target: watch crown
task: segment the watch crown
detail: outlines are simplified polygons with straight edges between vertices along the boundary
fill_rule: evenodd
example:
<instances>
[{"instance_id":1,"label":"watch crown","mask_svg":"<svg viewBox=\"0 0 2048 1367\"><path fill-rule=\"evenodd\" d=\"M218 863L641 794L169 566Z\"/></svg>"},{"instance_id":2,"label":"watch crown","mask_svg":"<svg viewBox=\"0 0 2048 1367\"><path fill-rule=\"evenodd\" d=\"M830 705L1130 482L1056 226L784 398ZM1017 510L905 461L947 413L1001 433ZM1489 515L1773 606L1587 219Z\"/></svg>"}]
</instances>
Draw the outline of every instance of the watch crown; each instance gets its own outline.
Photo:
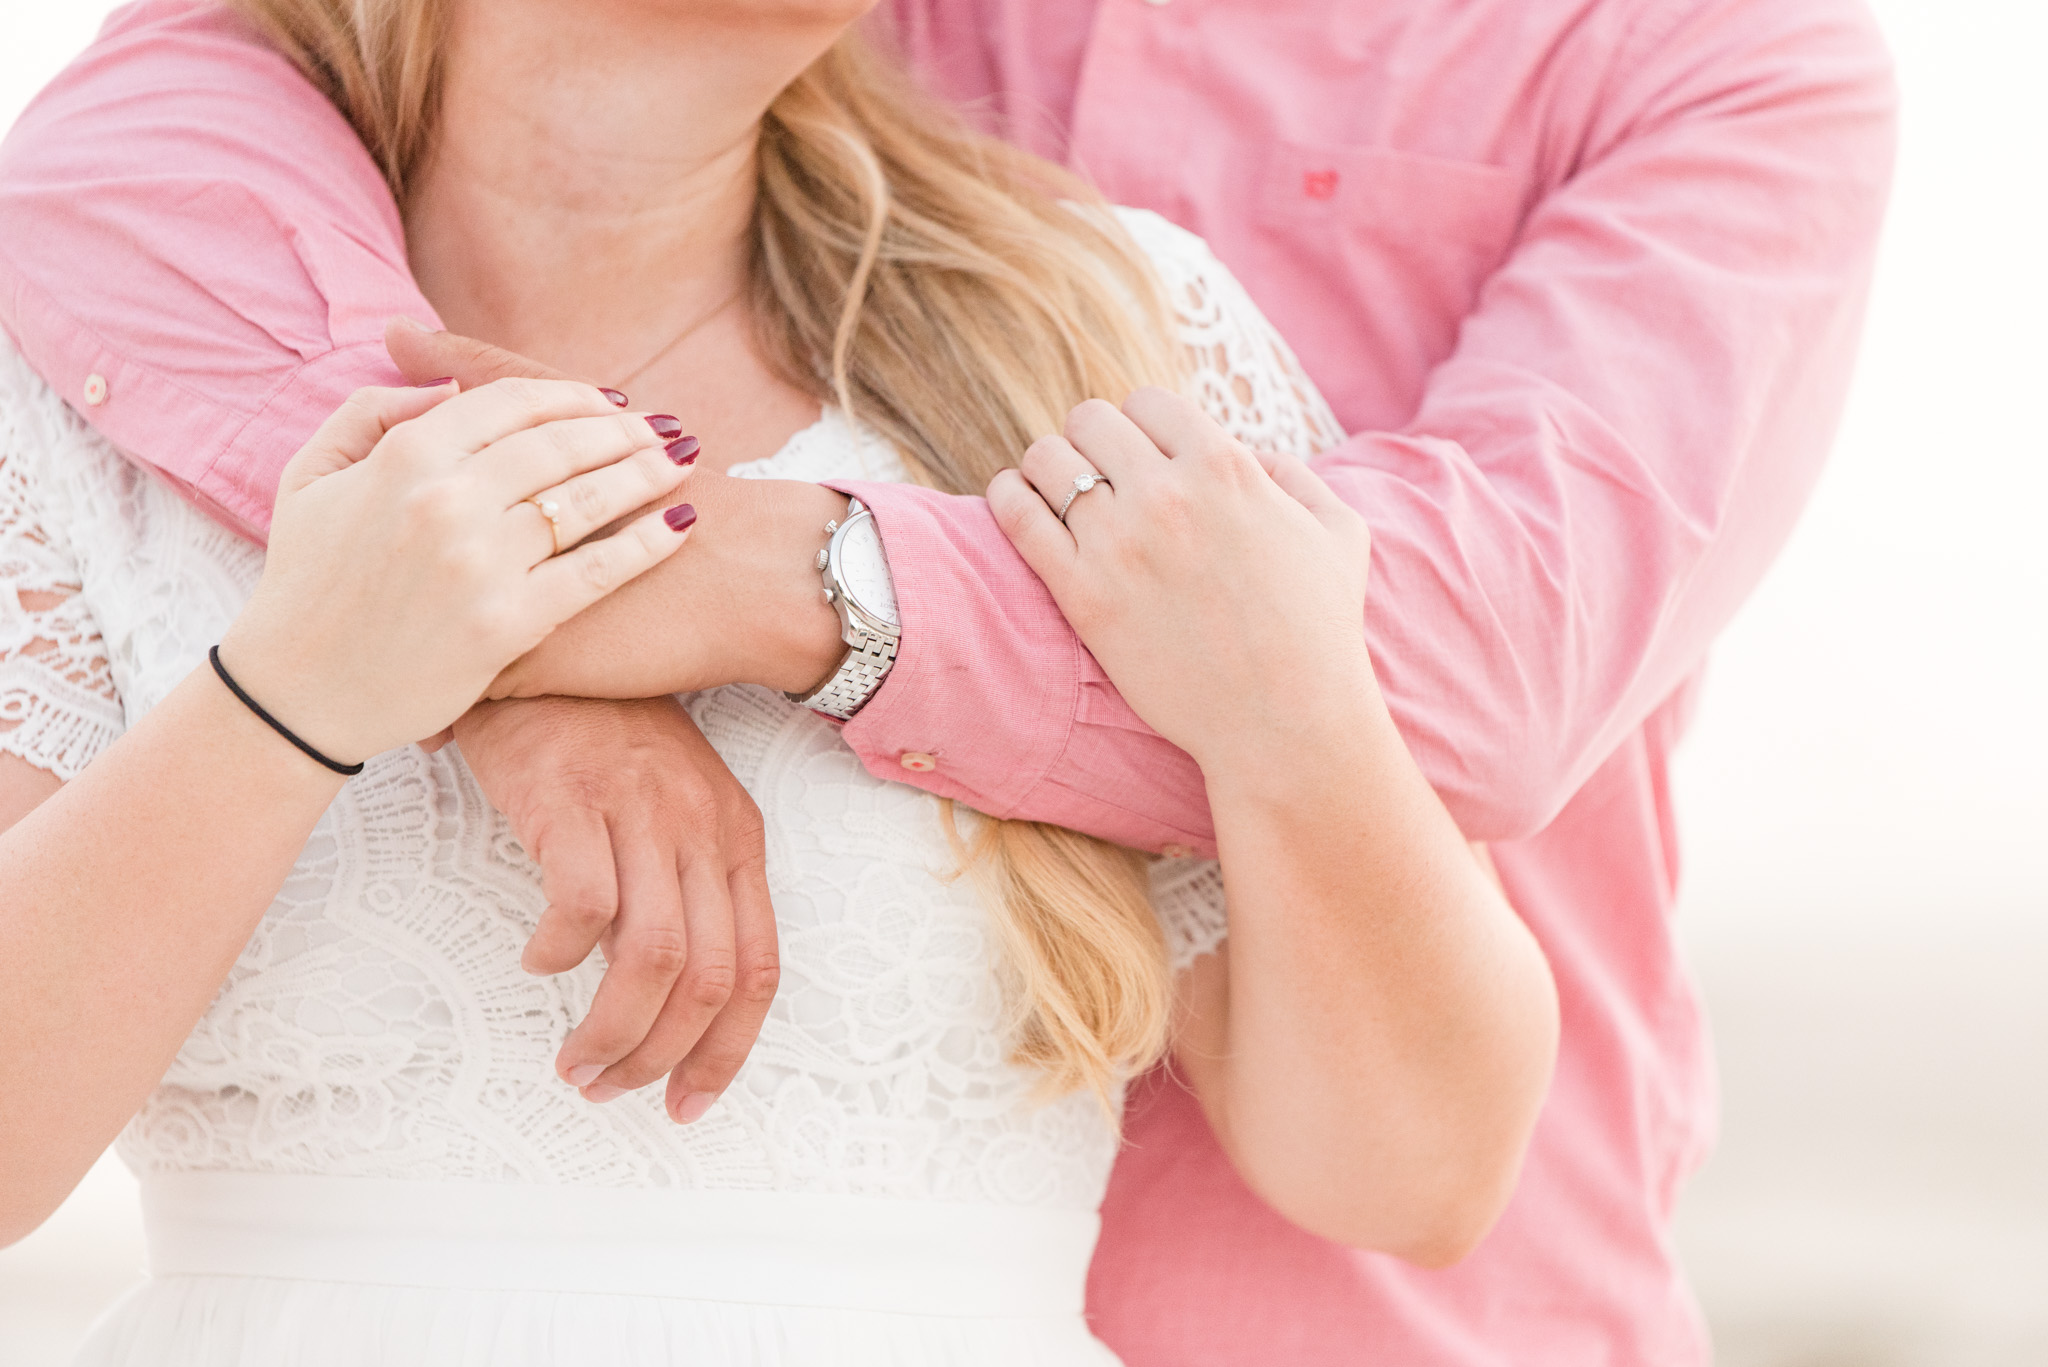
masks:
<instances>
[{"instance_id":1,"label":"watch crown","mask_svg":"<svg viewBox=\"0 0 2048 1367\"><path fill-rule=\"evenodd\" d=\"M836 533L839 528L839 524L837 520L833 520L826 523L824 529L828 535Z\"/></svg>"},{"instance_id":2,"label":"watch crown","mask_svg":"<svg viewBox=\"0 0 2048 1367\"><path fill-rule=\"evenodd\" d=\"M820 571L826 570L829 565L829 551L825 549L820 549L815 559L815 567Z\"/></svg>"}]
</instances>

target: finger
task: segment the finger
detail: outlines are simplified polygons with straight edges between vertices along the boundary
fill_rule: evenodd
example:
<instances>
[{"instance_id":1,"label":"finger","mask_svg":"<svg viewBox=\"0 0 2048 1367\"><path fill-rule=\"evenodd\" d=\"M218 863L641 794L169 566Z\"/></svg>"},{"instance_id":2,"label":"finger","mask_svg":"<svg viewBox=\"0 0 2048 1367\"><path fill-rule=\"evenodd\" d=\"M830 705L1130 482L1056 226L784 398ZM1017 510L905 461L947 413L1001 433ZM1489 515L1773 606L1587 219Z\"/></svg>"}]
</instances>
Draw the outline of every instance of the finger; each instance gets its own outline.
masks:
<instances>
[{"instance_id":1,"label":"finger","mask_svg":"<svg viewBox=\"0 0 2048 1367\"><path fill-rule=\"evenodd\" d=\"M1061 524L1038 492L1019 470L1007 469L998 473L987 487L987 498L994 518L1020 556L1057 598L1074 567L1078 547L1069 529Z\"/></svg>"},{"instance_id":2,"label":"finger","mask_svg":"<svg viewBox=\"0 0 2048 1367\"><path fill-rule=\"evenodd\" d=\"M1149 436L1118 408L1102 400L1088 400L1070 412L1063 433L1092 468L1132 491L1164 473L1165 457Z\"/></svg>"},{"instance_id":3,"label":"finger","mask_svg":"<svg viewBox=\"0 0 2048 1367\"><path fill-rule=\"evenodd\" d=\"M758 845L728 876L736 950L736 969L732 996L671 1075L666 1096L667 1111L678 1123L687 1124L699 1119L728 1087L754 1046L779 987L779 936L768 886L764 858Z\"/></svg>"},{"instance_id":4,"label":"finger","mask_svg":"<svg viewBox=\"0 0 2048 1367\"><path fill-rule=\"evenodd\" d=\"M454 733L452 726L417 742L418 746L424 753L433 754L454 741Z\"/></svg>"},{"instance_id":5,"label":"finger","mask_svg":"<svg viewBox=\"0 0 2048 1367\"><path fill-rule=\"evenodd\" d=\"M679 504L635 519L609 536L593 540L537 564L529 575L532 592L524 601L527 609L537 614L550 630L675 553L687 539L696 515L690 504Z\"/></svg>"},{"instance_id":6,"label":"finger","mask_svg":"<svg viewBox=\"0 0 2048 1367\"><path fill-rule=\"evenodd\" d=\"M629 1088L604 1078L611 1067L634 1052L648 1036L690 958L691 948L681 891L668 845L649 839L624 839L616 828L612 832L613 859L618 871L619 912L605 943L607 967L585 1019L573 1029L558 1054L556 1072L594 1101L608 1101Z\"/></svg>"},{"instance_id":7,"label":"finger","mask_svg":"<svg viewBox=\"0 0 2048 1367\"><path fill-rule=\"evenodd\" d=\"M1114 496L1114 484L1096 484L1085 492L1077 493L1076 480L1083 476L1103 474L1064 437L1042 437L1026 450L1018 468L1056 521L1078 541L1082 528L1093 518L1105 512L1103 507L1084 510L1083 505L1095 499L1105 506ZM1068 515L1063 519L1058 516L1064 507Z\"/></svg>"},{"instance_id":8,"label":"finger","mask_svg":"<svg viewBox=\"0 0 2048 1367\"><path fill-rule=\"evenodd\" d=\"M1280 489L1314 514L1323 525L1334 531L1363 535L1366 527L1363 517L1340 497L1309 465L1291 456L1277 456L1260 462Z\"/></svg>"},{"instance_id":9,"label":"finger","mask_svg":"<svg viewBox=\"0 0 2048 1367\"><path fill-rule=\"evenodd\" d=\"M285 465L280 482L279 495L296 492L324 475L335 473L367 457L388 432L400 424L415 419L456 394L454 386L442 385L408 388L373 387L356 390L321 426L301 450Z\"/></svg>"},{"instance_id":10,"label":"finger","mask_svg":"<svg viewBox=\"0 0 2048 1367\"><path fill-rule=\"evenodd\" d=\"M465 391L393 430L378 448L405 455L458 459L473 455L519 432L561 420L618 415L613 405L597 388L578 382L552 379L502 378Z\"/></svg>"},{"instance_id":11,"label":"finger","mask_svg":"<svg viewBox=\"0 0 2048 1367\"><path fill-rule=\"evenodd\" d=\"M1132 392L1121 411L1158 451L1174 460L1220 457L1250 460L1250 453L1221 427L1203 406L1184 396L1154 386Z\"/></svg>"},{"instance_id":12,"label":"finger","mask_svg":"<svg viewBox=\"0 0 2048 1367\"><path fill-rule=\"evenodd\" d=\"M584 962L614 921L619 907L619 880L609 831L602 814L588 806L546 808L546 825L530 847L541 869L543 890L548 904L521 956L522 967L531 974L550 975L565 972Z\"/></svg>"},{"instance_id":13,"label":"finger","mask_svg":"<svg viewBox=\"0 0 2048 1367\"><path fill-rule=\"evenodd\" d=\"M385 331L387 351L401 372L415 382L447 375L460 381L464 389L476 388L502 377L565 379L570 377L537 361L470 337L433 330L410 318L398 317L388 320Z\"/></svg>"},{"instance_id":14,"label":"finger","mask_svg":"<svg viewBox=\"0 0 2048 1367\"><path fill-rule=\"evenodd\" d=\"M494 444L475 457L481 477L507 508L537 494L545 494L575 519L577 537L567 536L568 520L564 524L564 545L668 492L681 482L698 457L694 439L666 443L644 415L614 415L553 422L521 432ZM613 477L571 487L596 472L609 472ZM638 500L618 507L615 499L639 491Z\"/></svg>"},{"instance_id":15,"label":"finger","mask_svg":"<svg viewBox=\"0 0 2048 1367\"><path fill-rule=\"evenodd\" d=\"M687 929L688 956L655 1021L641 1042L600 1077L598 1084L632 1091L670 1073L695 1046L731 1000L737 978L736 932L733 907L723 872L714 860L698 859L674 871L683 889L683 913Z\"/></svg>"}]
</instances>

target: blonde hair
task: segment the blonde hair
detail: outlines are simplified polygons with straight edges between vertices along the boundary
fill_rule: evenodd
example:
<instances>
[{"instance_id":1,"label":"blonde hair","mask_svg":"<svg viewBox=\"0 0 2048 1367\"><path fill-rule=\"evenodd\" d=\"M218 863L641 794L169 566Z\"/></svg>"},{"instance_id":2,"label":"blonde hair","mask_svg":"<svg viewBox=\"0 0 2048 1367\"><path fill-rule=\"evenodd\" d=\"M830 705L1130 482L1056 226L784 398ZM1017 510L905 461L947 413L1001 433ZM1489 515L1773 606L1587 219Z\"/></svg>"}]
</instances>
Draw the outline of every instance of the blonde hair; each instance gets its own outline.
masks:
<instances>
[{"instance_id":1,"label":"blonde hair","mask_svg":"<svg viewBox=\"0 0 2048 1367\"><path fill-rule=\"evenodd\" d=\"M854 413L896 442L918 480L943 492L977 494L1036 437L1060 429L1070 408L1091 396L1119 402L1141 384L1177 384L1180 366L1166 304L1145 262L1094 192L1065 171L968 129L851 32L782 92L767 112L759 139L751 292L755 331L766 354L791 382ZM965 837L947 807L948 836L995 912L1012 982L1018 1059L1043 1071L1047 1094L1089 1087L1107 1102L1116 1083L1162 1056L1171 1012L1170 982L1142 855L1056 826L984 819ZM401 201L431 147L439 100L446 0L235 0L350 119Z\"/></svg>"}]
</instances>

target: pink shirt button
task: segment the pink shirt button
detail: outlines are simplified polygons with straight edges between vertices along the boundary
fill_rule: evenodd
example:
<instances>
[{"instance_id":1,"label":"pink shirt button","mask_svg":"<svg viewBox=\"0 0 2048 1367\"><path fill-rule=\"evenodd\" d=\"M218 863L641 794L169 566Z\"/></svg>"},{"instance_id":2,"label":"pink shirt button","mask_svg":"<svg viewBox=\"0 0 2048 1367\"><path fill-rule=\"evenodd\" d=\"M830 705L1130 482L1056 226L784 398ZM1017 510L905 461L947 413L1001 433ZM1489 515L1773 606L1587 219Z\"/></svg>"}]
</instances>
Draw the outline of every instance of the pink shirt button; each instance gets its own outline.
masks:
<instances>
[{"instance_id":1,"label":"pink shirt button","mask_svg":"<svg viewBox=\"0 0 2048 1367\"><path fill-rule=\"evenodd\" d=\"M915 772L930 772L937 768L936 758L930 753L913 751L902 753L899 762L902 768Z\"/></svg>"},{"instance_id":2,"label":"pink shirt button","mask_svg":"<svg viewBox=\"0 0 2048 1367\"><path fill-rule=\"evenodd\" d=\"M94 373L87 376L83 384L82 395L84 402L89 406L97 407L105 403L109 395L109 388L106 379L100 374Z\"/></svg>"}]
</instances>

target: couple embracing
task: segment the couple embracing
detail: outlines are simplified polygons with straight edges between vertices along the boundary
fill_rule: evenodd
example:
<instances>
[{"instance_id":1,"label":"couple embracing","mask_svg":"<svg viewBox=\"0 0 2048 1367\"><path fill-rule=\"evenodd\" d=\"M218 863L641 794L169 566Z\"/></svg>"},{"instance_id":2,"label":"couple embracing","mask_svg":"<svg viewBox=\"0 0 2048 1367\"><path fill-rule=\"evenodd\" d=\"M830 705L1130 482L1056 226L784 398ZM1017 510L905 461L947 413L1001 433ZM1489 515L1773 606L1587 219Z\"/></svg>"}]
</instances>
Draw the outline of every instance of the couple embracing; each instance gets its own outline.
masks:
<instances>
[{"instance_id":1,"label":"couple embracing","mask_svg":"<svg viewBox=\"0 0 2048 1367\"><path fill-rule=\"evenodd\" d=\"M1891 92L1882 51L1850 0L1599 0L1577 3L895 0L862 24L863 0L143 0L32 105L0 154L0 575L0 1234L32 1230L112 1141L142 1177L152 1276L99 1323L82 1363L1692 1363L1706 1348L1667 1242L1670 1205L1710 1126L1702 1030L1666 933L1676 867L1664 766L1706 647L1790 529L1839 406L1888 173Z\"/></svg>"}]
</instances>

